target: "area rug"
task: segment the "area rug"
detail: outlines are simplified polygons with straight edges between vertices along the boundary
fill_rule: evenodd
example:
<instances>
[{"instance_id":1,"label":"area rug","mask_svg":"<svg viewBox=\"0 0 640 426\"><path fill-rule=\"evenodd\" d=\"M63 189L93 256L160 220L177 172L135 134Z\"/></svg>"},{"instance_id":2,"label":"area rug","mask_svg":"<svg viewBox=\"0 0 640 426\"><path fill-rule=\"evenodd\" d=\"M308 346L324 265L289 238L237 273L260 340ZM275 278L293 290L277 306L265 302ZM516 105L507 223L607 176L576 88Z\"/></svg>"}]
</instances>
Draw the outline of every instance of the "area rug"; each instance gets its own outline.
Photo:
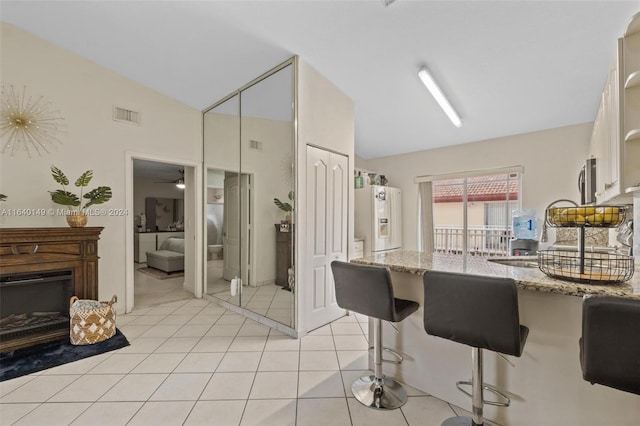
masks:
<instances>
[{"instance_id":1,"label":"area rug","mask_svg":"<svg viewBox=\"0 0 640 426\"><path fill-rule=\"evenodd\" d=\"M128 346L129 342L120 330L116 330L116 335L106 340L98 343L87 345L72 345L69 338L40 344L25 348L0 353L0 381L7 380L82 359Z\"/></svg>"},{"instance_id":2,"label":"area rug","mask_svg":"<svg viewBox=\"0 0 640 426\"><path fill-rule=\"evenodd\" d=\"M168 273L154 268L144 267L136 270L140 272L150 276L154 278L162 280L171 278L180 277L184 276L184 271L179 271Z\"/></svg>"}]
</instances>

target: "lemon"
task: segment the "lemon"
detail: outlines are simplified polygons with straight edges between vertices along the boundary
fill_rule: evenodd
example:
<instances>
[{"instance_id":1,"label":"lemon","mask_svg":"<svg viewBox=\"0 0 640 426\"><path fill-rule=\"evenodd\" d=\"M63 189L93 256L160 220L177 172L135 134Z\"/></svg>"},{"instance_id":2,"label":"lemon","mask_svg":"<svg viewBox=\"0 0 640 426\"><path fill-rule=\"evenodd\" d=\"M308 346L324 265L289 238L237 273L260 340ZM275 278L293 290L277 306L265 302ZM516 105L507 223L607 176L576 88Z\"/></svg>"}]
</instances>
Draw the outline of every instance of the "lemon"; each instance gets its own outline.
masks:
<instances>
[{"instance_id":1,"label":"lemon","mask_svg":"<svg viewBox=\"0 0 640 426\"><path fill-rule=\"evenodd\" d=\"M579 215L577 215L574 220L574 223L578 225L583 225L586 223L586 219L585 216Z\"/></svg>"},{"instance_id":2,"label":"lemon","mask_svg":"<svg viewBox=\"0 0 640 426\"><path fill-rule=\"evenodd\" d=\"M553 216L549 218L550 223L554 225L563 225L562 220L560 216L556 214L556 215Z\"/></svg>"},{"instance_id":3,"label":"lemon","mask_svg":"<svg viewBox=\"0 0 640 426\"><path fill-rule=\"evenodd\" d=\"M602 225L604 221L604 217L603 214L590 214L585 217L585 218L587 222L588 223L592 225Z\"/></svg>"},{"instance_id":4,"label":"lemon","mask_svg":"<svg viewBox=\"0 0 640 426\"><path fill-rule=\"evenodd\" d=\"M614 225L619 224L621 220L620 211L618 207L599 207L595 209L597 214L601 214L603 218L602 221L603 224Z\"/></svg>"},{"instance_id":5,"label":"lemon","mask_svg":"<svg viewBox=\"0 0 640 426\"><path fill-rule=\"evenodd\" d=\"M596 208L592 206L581 206L583 207L579 207L575 210L577 210L578 214L582 215L586 217L587 216L592 215L596 213Z\"/></svg>"},{"instance_id":6,"label":"lemon","mask_svg":"<svg viewBox=\"0 0 640 426\"><path fill-rule=\"evenodd\" d=\"M619 214L619 208L617 207L605 207L601 206L596 208L595 209L595 213L599 213L604 214L608 213L609 214Z\"/></svg>"},{"instance_id":7,"label":"lemon","mask_svg":"<svg viewBox=\"0 0 640 426\"><path fill-rule=\"evenodd\" d=\"M560 209L558 213L558 215L560 219L560 224L563 225L569 225L575 223L576 218L578 215L576 209L577 208L566 208L564 209Z\"/></svg>"}]
</instances>

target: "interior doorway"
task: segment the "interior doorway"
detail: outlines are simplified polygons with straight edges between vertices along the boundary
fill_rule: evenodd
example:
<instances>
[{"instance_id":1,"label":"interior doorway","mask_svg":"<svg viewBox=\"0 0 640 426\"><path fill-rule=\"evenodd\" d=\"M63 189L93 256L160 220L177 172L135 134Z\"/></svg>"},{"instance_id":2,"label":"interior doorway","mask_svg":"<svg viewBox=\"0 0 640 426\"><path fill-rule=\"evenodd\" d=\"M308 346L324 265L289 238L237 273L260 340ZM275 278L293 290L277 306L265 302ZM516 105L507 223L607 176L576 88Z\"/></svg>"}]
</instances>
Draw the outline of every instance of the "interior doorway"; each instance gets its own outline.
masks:
<instances>
[{"instance_id":1,"label":"interior doorway","mask_svg":"<svg viewBox=\"0 0 640 426\"><path fill-rule=\"evenodd\" d=\"M202 279L197 272L201 261L197 255L202 240L198 230L201 216L199 212L201 185L196 176L200 175L201 166L197 163L163 158L146 154L128 153L126 182L128 214L126 263L127 275L125 309L128 313L135 307L147 306L194 297L202 297Z\"/></svg>"},{"instance_id":2,"label":"interior doorway","mask_svg":"<svg viewBox=\"0 0 640 426\"><path fill-rule=\"evenodd\" d=\"M149 306L193 297L193 293L184 289L184 223L185 213L184 192L186 188L184 181L184 165L134 159L133 168L134 224L135 228L134 239L134 294L136 307Z\"/></svg>"}]
</instances>

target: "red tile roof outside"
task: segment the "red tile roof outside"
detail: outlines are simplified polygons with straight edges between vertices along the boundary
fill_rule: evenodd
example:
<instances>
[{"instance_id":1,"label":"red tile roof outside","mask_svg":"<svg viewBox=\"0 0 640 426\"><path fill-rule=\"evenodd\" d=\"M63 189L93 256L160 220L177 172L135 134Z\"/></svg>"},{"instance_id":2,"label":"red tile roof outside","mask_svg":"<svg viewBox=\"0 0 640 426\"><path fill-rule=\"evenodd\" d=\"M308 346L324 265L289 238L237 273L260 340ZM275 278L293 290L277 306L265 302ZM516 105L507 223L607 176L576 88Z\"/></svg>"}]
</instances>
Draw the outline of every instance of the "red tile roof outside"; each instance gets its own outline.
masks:
<instances>
[{"instance_id":1,"label":"red tile roof outside","mask_svg":"<svg viewBox=\"0 0 640 426\"><path fill-rule=\"evenodd\" d=\"M468 201L507 201L507 174L501 175L494 175L473 177L467 178L467 195ZM433 200L435 203L458 202L462 202L464 179L455 179L435 181L433 185ZM508 199L511 201L518 199L518 178L509 179L508 186Z\"/></svg>"}]
</instances>

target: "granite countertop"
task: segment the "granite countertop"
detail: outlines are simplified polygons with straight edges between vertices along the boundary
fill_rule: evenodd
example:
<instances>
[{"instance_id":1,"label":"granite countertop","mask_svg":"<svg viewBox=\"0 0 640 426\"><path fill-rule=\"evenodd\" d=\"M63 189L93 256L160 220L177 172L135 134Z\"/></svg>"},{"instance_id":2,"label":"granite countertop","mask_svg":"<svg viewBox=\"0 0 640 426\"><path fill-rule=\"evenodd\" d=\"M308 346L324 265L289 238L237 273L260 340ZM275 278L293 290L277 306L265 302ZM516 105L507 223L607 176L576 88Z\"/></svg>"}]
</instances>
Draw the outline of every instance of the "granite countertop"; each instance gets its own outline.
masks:
<instances>
[{"instance_id":1,"label":"granite countertop","mask_svg":"<svg viewBox=\"0 0 640 426\"><path fill-rule=\"evenodd\" d=\"M613 284L587 284L560 280L549 277L537 268L509 266L489 261L484 257L433 253L432 255L414 251L399 250L394 252L373 255L351 260L352 263L383 266L389 267L391 271L421 275L428 270L433 270L499 277L513 278L520 289L527 290L575 296L591 294L609 295L640 300L640 273L636 272L630 280L623 283ZM537 257L502 257L499 259L535 260Z\"/></svg>"}]
</instances>

